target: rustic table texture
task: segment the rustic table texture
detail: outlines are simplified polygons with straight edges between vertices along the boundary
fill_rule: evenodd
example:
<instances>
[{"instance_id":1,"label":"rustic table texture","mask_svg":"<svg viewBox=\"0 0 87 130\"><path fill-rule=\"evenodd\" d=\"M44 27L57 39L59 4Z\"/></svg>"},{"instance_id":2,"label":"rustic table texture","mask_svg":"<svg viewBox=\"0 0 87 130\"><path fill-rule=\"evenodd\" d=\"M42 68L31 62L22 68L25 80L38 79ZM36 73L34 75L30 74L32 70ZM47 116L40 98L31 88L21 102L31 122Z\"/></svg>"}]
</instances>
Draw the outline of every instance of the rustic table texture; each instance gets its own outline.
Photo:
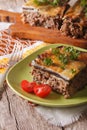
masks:
<instances>
[{"instance_id":1,"label":"rustic table texture","mask_svg":"<svg viewBox=\"0 0 87 130\"><path fill-rule=\"evenodd\" d=\"M58 127L48 123L39 113L38 114L34 108L35 106L30 105L27 100L25 100L18 96L6 85L6 88L3 94L3 96L0 102L0 130L86 130L87 128L87 120L86 115L84 118L80 118L80 120L76 122L71 125L64 127ZM3 10L11 7L14 10L22 5L26 0L0 0L0 8L3 9Z\"/></svg>"}]
</instances>

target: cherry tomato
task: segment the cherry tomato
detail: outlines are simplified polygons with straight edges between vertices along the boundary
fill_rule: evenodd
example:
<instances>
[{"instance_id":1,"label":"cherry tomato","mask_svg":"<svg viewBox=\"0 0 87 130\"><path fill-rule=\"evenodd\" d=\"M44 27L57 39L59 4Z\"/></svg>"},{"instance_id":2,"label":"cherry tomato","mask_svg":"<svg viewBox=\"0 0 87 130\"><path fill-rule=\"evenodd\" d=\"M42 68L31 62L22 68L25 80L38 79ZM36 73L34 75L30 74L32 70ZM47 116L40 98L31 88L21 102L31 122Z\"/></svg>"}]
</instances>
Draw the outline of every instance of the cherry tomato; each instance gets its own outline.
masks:
<instances>
[{"instance_id":1,"label":"cherry tomato","mask_svg":"<svg viewBox=\"0 0 87 130\"><path fill-rule=\"evenodd\" d=\"M34 93L38 96L42 98L43 98L49 95L51 91L51 87L49 85L43 84L39 84L35 86L34 89Z\"/></svg>"},{"instance_id":2,"label":"cherry tomato","mask_svg":"<svg viewBox=\"0 0 87 130\"><path fill-rule=\"evenodd\" d=\"M22 80L21 85L22 89L27 92L30 93L32 93L34 90L34 86L37 84L34 82L29 82L26 80Z\"/></svg>"}]
</instances>

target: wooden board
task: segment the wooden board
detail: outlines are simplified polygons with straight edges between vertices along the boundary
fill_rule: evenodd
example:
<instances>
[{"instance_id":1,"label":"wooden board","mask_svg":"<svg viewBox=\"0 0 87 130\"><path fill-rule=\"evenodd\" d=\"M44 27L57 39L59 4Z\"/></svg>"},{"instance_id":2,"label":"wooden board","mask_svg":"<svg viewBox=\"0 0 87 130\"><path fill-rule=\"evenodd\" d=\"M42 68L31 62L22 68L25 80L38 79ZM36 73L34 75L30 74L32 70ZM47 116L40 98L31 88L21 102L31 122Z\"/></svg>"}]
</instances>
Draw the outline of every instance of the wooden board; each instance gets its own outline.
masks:
<instances>
[{"instance_id":1,"label":"wooden board","mask_svg":"<svg viewBox=\"0 0 87 130\"><path fill-rule=\"evenodd\" d=\"M33 27L28 25L30 24L22 24L18 23L13 25L12 25L9 27L10 33L12 37L18 37L24 39L40 40L43 41L50 43L59 43L68 44L76 46L83 48L86 48L87 50L87 40L81 39L75 39L65 36L62 35L59 31L55 30L48 29L41 27Z\"/></svg>"},{"instance_id":2,"label":"wooden board","mask_svg":"<svg viewBox=\"0 0 87 130\"><path fill-rule=\"evenodd\" d=\"M16 23L20 22L21 24L21 13L11 12L3 10L0 10L0 22L12 22Z\"/></svg>"}]
</instances>

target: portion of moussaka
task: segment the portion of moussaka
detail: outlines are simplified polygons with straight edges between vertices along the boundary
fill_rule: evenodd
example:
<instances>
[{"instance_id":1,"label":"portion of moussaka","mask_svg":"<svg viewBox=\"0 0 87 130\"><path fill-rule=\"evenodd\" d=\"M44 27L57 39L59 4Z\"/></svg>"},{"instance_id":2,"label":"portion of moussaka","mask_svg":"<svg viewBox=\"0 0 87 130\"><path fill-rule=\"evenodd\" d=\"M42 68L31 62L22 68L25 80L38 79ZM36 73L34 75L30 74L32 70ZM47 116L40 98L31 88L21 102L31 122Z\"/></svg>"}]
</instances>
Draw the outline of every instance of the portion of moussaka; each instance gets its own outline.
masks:
<instances>
[{"instance_id":1,"label":"portion of moussaka","mask_svg":"<svg viewBox=\"0 0 87 130\"><path fill-rule=\"evenodd\" d=\"M83 5L82 0L78 0L66 13L63 18L63 22L60 31L61 29L61 32L65 35L69 36L73 38L80 38L87 39L87 1L85 0Z\"/></svg>"},{"instance_id":2,"label":"portion of moussaka","mask_svg":"<svg viewBox=\"0 0 87 130\"><path fill-rule=\"evenodd\" d=\"M32 68L32 72L33 80L37 82L37 83L41 83L50 85L53 91L55 91L61 94L66 98L68 98L74 95L75 93L84 88L84 87L87 83L87 64L79 58L80 56L83 52L78 51L78 50L73 47L61 46L62 47L52 48L54 49L50 48L50 49L45 51L41 54L34 60L31 63Z\"/></svg>"},{"instance_id":3,"label":"portion of moussaka","mask_svg":"<svg viewBox=\"0 0 87 130\"><path fill-rule=\"evenodd\" d=\"M70 7L68 3L67 3L69 0L58 2L59 1L54 1L56 2L55 5L52 4L53 2L49 0L45 1L41 0L42 1L36 0L31 0L27 1L23 7L22 20L25 23L29 23L29 25L34 26L40 26L45 28L56 29L60 29L60 28L62 24L62 18L69 7Z\"/></svg>"}]
</instances>

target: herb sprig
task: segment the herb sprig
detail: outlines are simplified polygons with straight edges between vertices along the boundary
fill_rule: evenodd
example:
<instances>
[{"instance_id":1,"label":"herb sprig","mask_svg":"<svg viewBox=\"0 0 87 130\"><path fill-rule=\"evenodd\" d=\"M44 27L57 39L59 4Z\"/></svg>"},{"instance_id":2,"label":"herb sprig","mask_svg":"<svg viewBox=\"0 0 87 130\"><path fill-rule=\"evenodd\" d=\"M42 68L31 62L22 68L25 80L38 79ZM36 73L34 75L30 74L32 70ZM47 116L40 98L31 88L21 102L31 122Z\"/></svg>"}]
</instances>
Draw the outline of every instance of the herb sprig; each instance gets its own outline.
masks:
<instances>
[{"instance_id":1,"label":"herb sprig","mask_svg":"<svg viewBox=\"0 0 87 130\"><path fill-rule=\"evenodd\" d=\"M48 57L43 60L44 65L49 66L53 64L53 61L49 58Z\"/></svg>"},{"instance_id":2,"label":"herb sprig","mask_svg":"<svg viewBox=\"0 0 87 130\"><path fill-rule=\"evenodd\" d=\"M76 69L71 68L73 69L71 69L72 74L76 73Z\"/></svg>"},{"instance_id":3,"label":"herb sprig","mask_svg":"<svg viewBox=\"0 0 87 130\"><path fill-rule=\"evenodd\" d=\"M65 47L65 52L68 52L70 57L70 60L76 60L77 59L80 52L72 47Z\"/></svg>"},{"instance_id":4,"label":"herb sprig","mask_svg":"<svg viewBox=\"0 0 87 130\"><path fill-rule=\"evenodd\" d=\"M52 54L56 55L56 56L60 53L59 48L55 49L54 47L52 50Z\"/></svg>"},{"instance_id":5,"label":"herb sprig","mask_svg":"<svg viewBox=\"0 0 87 130\"><path fill-rule=\"evenodd\" d=\"M85 15L87 18L87 0L81 0L81 2L80 3L84 10Z\"/></svg>"},{"instance_id":6,"label":"herb sprig","mask_svg":"<svg viewBox=\"0 0 87 130\"><path fill-rule=\"evenodd\" d=\"M61 6L68 2L70 0L34 0L34 2L38 5L49 5L47 4L54 6Z\"/></svg>"},{"instance_id":7,"label":"herb sprig","mask_svg":"<svg viewBox=\"0 0 87 130\"><path fill-rule=\"evenodd\" d=\"M72 60L77 60L78 56L80 52L80 51L77 50L72 47L64 47L61 52L61 48L60 50L57 48L53 49L52 52L60 61L62 64L61 68L62 67L63 70L67 64Z\"/></svg>"},{"instance_id":8,"label":"herb sprig","mask_svg":"<svg viewBox=\"0 0 87 130\"><path fill-rule=\"evenodd\" d=\"M78 57L80 53L81 52L77 50L72 47L61 47L63 48L59 47L61 48L53 48L52 50L52 54L55 55L58 60L60 60L61 64L61 68L64 69L65 69L65 67L69 62L73 60L77 60ZM45 57L43 60L43 64L47 66L50 66L54 64L53 60L49 57Z\"/></svg>"}]
</instances>

